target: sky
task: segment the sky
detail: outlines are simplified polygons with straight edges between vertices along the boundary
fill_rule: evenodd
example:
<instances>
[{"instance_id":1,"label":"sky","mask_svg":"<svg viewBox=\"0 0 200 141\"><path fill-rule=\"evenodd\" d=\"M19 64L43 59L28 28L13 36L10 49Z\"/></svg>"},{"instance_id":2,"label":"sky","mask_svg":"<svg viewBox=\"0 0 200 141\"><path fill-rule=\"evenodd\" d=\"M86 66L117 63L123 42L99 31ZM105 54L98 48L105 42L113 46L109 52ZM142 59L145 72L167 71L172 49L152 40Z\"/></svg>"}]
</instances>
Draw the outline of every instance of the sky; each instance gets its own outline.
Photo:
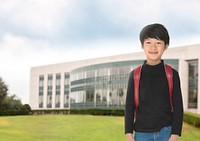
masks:
<instances>
[{"instance_id":1,"label":"sky","mask_svg":"<svg viewBox=\"0 0 200 141\"><path fill-rule=\"evenodd\" d=\"M14 94L21 100L23 104L29 103L29 95L30 73L31 67L46 65L50 64L61 63L107 56L123 54L142 51L139 39L139 33L144 26L154 23L161 23L168 29L170 37L170 43L169 47L176 47L196 44L200 44L200 0L153 0L149 1L145 0L0 0L0 76L7 85L9 90L9 96Z\"/></svg>"}]
</instances>

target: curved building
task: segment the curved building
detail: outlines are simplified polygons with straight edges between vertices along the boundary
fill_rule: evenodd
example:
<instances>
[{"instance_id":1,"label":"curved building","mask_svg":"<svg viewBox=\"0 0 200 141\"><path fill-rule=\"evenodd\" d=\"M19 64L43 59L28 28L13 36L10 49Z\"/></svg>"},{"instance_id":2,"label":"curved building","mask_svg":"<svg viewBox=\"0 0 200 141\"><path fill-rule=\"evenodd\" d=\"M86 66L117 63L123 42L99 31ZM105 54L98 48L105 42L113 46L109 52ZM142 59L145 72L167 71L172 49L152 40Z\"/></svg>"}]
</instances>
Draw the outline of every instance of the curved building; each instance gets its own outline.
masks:
<instances>
[{"instance_id":1,"label":"curved building","mask_svg":"<svg viewBox=\"0 0 200 141\"><path fill-rule=\"evenodd\" d=\"M30 89L30 104L33 109L53 109L76 108L124 108L125 101L128 81L130 71L139 65L142 64L145 59L144 52L136 52L138 53L133 53L85 60L43 66L35 67L31 68ZM198 67L199 65L200 49L200 45L193 45L187 46L173 48L169 48L165 53L163 57L165 63L170 64L175 69L179 72L181 80L181 85L183 94L184 106L184 110L191 111L196 113L200 113L200 105L198 101L200 101L198 94L198 88L200 88L199 79L198 75L199 71Z\"/></svg>"}]
</instances>

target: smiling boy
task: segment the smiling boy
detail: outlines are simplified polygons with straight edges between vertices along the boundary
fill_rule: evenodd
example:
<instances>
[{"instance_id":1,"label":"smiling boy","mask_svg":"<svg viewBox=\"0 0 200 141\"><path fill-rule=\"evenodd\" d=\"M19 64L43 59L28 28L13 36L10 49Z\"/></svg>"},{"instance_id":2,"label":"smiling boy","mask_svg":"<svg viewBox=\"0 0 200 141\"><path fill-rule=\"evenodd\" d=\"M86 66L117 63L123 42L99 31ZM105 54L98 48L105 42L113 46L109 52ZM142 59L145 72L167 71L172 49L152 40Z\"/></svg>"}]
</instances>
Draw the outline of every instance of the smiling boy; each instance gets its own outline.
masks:
<instances>
[{"instance_id":1,"label":"smiling boy","mask_svg":"<svg viewBox=\"0 0 200 141\"><path fill-rule=\"evenodd\" d=\"M183 110L182 95L180 85L180 80L178 72L174 69L172 69L173 82L172 101L172 106L171 108L170 99L169 88L166 75L164 61L161 59L164 52L168 47L170 38L167 29L163 25L155 23L157 24L151 24L144 27L140 33L140 41L145 54L146 58L142 66L139 84L139 103L138 108L135 108L134 93L134 69L130 74L128 85L126 101L125 110L125 133L127 137L127 141L178 141L178 136L182 136L181 135L183 116ZM135 131L134 138L133 137L133 131ZM136 109L136 115L133 114ZM173 106L173 112L171 109Z\"/></svg>"}]
</instances>

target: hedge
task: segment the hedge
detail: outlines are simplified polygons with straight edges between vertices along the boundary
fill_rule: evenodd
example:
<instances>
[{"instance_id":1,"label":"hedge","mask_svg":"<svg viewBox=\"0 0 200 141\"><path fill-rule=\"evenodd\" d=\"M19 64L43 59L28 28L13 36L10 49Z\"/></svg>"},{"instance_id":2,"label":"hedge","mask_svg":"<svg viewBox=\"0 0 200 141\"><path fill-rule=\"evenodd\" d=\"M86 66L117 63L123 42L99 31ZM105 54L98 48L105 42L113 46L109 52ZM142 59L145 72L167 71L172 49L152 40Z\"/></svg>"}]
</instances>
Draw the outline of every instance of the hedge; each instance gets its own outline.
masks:
<instances>
[{"instance_id":1,"label":"hedge","mask_svg":"<svg viewBox=\"0 0 200 141\"><path fill-rule=\"evenodd\" d=\"M23 110L0 110L0 116L8 116L21 115L28 115L31 113L29 111Z\"/></svg>"},{"instance_id":2,"label":"hedge","mask_svg":"<svg viewBox=\"0 0 200 141\"><path fill-rule=\"evenodd\" d=\"M35 115L46 114L69 114L70 112L70 110L68 109L45 109L41 110L33 110L32 109L31 114Z\"/></svg>"},{"instance_id":3,"label":"hedge","mask_svg":"<svg viewBox=\"0 0 200 141\"><path fill-rule=\"evenodd\" d=\"M98 115L104 115L119 116L123 116L124 114L124 110L120 109L71 109L70 112L70 114L83 114Z\"/></svg>"},{"instance_id":4,"label":"hedge","mask_svg":"<svg viewBox=\"0 0 200 141\"><path fill-rule=\"evenodd\" d=\"M199 128L200 126L200 115L187 112L186 113L185 111L183 120L188 123L194 125L194 126Z\"/></svg>"},{"instance_id":5,"label":"hedge","mask_svg":"<svg viewBox=\"0 0 200 141\"><path fill-rule=\"evenodd\" d=\"M32 114L36 115L39 114L75 114L90 115L106 115L119 116L123 116L124 114L124 110L122 109L47 109L45 110L32 110Z\"/></svg>"}]
</instances>

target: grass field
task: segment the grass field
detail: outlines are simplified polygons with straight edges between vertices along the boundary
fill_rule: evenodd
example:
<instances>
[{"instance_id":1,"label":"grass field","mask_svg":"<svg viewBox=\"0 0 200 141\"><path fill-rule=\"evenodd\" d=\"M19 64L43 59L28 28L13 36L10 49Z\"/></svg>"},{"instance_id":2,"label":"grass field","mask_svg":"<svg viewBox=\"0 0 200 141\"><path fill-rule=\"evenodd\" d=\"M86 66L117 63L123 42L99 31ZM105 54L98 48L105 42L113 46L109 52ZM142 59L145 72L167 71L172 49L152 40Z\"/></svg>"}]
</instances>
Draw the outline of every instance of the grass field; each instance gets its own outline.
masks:
<instances>
[{"instance_id":1,"label":"grass field","mask_svg":"<svg viewBox=\"0 0 200 141\"><path fill-rule=\"evenodd\" d=\"M125 141L124 128L123 121L123 117L103 116L79 115L40 115L38 116L16 116L0 117L0 140L3 141ZM200 129L194 127L184 123L183 134L179 141L200 141Z\"/></svg>"}]
</instances>

